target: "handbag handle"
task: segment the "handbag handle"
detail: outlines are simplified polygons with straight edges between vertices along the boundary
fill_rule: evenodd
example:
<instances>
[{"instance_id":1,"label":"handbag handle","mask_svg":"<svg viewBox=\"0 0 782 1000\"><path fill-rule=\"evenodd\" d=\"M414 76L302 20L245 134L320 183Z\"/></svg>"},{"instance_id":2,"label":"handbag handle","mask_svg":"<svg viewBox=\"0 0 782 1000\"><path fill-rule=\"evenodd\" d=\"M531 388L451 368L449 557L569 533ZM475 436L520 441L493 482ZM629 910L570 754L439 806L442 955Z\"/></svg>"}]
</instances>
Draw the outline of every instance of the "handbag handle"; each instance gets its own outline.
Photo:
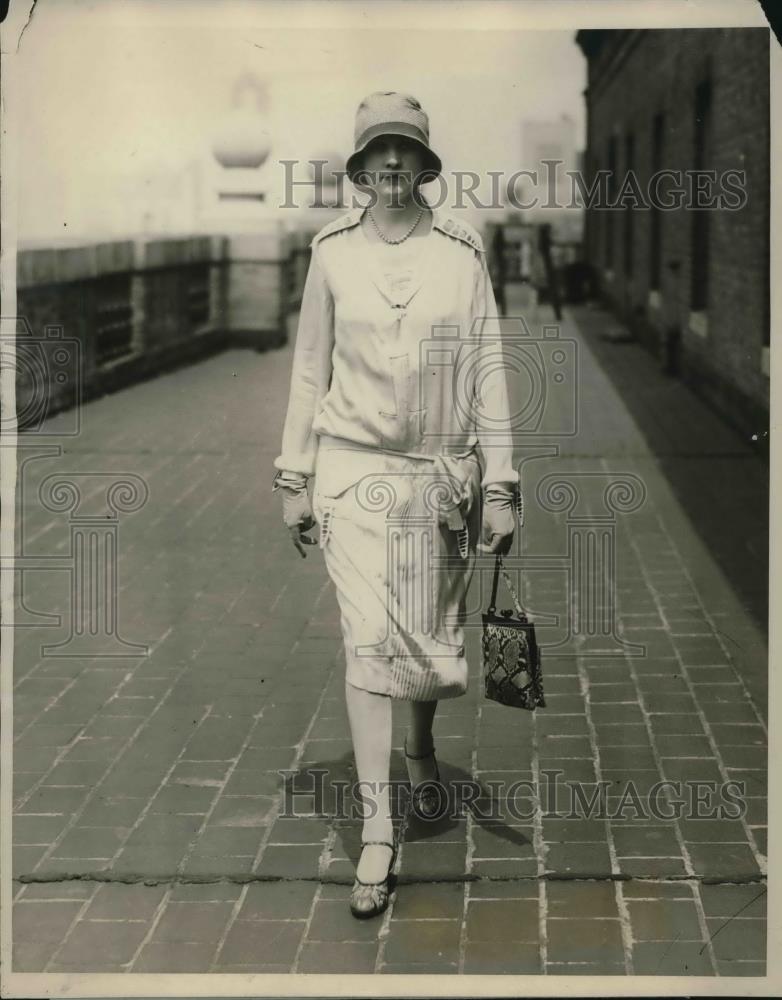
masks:
<instances>
[{"instance_id":1,"label":"handbag handle","mask_svg":"<svg viewBox=\"0 0 782 1000\"><path fill-rule=\"evenodd\" d=\"M518 616L526 621L526 617L510 578L506 570L502 564L502 555L496 554L490 603L488 610L488 614L495 614L496 610L496 602L499 574L501 569L506 585L510 591Z\"/></svg>"}]
</instances>

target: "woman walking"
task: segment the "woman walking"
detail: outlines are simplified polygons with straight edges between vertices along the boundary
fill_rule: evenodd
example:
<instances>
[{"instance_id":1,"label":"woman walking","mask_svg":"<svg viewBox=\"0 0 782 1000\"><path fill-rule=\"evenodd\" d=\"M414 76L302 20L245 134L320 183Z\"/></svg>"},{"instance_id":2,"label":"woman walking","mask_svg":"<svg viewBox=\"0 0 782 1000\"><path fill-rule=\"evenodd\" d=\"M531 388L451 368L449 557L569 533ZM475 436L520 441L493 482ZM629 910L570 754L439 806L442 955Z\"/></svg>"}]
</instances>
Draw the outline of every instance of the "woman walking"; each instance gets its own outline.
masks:
<instances>
[{"instance_id":1,"label":"woman walking","mask_svg":"<svg viewBox=\"0 0 782 1000\"><path fill-rule=\"evenodd\" d=\"M370 95L357 108L354 151L347 162L348 177L370 196L368 206L352 210L324 228L314 237L294 352L289 401L274 487L282 491L284 521L301 556L316 541L305 534L317 521L328 574L336 586L346 658L345 695L357 770L365 807L361 852L350 904L355 917L380 914L388 904L390 878L396 856L389 790L393 698L409 704L409 723L404 747L415 812L426 818L439 810L439 773L431 731L438 700L465 694L468 674L463 635L467 590L473 573L482 512L482 538L492 552L508 552L514 532L519 477L513 463L507 387L498 337L495 303L480 236L468 225L432 208L420 197L419 184L440 174L441 162L429 144L428 117L410 95L383 92ZM315 484L311 503L306 482L314 474Z\"/></svg>"}]
</instances>

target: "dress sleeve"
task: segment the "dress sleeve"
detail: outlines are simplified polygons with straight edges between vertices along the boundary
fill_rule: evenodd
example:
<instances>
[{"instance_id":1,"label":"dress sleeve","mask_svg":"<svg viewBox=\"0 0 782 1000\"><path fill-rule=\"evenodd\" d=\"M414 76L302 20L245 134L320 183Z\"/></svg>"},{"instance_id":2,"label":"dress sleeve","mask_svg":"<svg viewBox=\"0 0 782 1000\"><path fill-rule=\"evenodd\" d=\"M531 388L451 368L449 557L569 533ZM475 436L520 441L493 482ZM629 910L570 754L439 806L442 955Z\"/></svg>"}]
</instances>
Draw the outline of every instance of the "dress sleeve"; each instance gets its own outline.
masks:
<instances>
[{"instance_id":1,"label":"dress sleeve","mask_svg":"<svg viewBox=\"0 0 782 1000\"><path fill-rule=\"evenodd\" d=\"M479 339L479 348L473 355L476 359L473 386L473 405L476 422L476 431L484 462L483 487L498 483L505 483L515 487L519 482L519 474L514 465L512 425L510 412L509 393L500 323L493 289L484 253L476 252L474 266L473 311L473 332Z\"/></svg>"},{"instance_id":2,"label":"dress sleeve","mask_svg":"<svg viewBox=\"0 0 782 1000\"><path fill-rule=\"evenodd\" d=\"M320 405L329 388L332 371L332 355L334 340L334 302L323 269L317 242L315 242L304 288L294 351L287 411L283 429L281 453L272 463L278 469L310 476L314 475L317 450L317 437L311 429Z\"/></svg>"}]
</instances>

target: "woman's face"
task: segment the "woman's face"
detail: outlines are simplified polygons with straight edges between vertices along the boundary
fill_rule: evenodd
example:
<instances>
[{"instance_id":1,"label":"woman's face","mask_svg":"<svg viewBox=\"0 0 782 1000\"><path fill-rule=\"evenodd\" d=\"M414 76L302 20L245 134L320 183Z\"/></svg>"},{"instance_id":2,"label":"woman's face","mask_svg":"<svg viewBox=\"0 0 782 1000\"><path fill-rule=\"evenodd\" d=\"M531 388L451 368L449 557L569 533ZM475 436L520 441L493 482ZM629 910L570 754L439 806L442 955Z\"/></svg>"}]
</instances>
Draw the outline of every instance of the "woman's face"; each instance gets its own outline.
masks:
<instances>
[{"instance_id":1,"label":"woman's face","mask_svg":"<svg viewBox=\"0 0 782 1000\"><path fill-rule=\"evenodd\" d=\"M363 169L368 175L366 179L366 187L371 188L385 205L392 207L407 204L418 182L417 178L422 172L424 165L424 155L419 145L414 140L401 136L391 134L378 136L367 145L363 155Z\"/></svg>"}]
</instances>

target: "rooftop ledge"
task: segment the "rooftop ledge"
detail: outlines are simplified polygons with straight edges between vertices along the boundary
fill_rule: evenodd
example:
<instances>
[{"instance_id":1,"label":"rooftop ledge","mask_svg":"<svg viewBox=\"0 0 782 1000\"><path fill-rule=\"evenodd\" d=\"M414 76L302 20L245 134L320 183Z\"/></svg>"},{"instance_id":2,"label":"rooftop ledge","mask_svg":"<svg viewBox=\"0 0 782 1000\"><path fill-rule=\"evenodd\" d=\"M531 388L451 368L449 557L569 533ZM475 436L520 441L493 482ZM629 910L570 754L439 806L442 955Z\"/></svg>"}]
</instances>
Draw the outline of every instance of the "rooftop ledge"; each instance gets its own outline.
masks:
<instances>
[{"instance_id":1,"label":"rooftop ledge","mask_svg":"<svg viewBox=\"0 0 782 1000\"><path fill-rule=\"evenodd\" d=\"M134 236L127 239L78 243L73 241L51 244L21 243L17 250L17 287L22 288L38 285L57 284L94 279L107 275L198 264L220 264L230 261L250 261L276 263L287 257L291 236L278 230L254 233L193 235L173 237Z\"/></svg>"}]
</instances>

